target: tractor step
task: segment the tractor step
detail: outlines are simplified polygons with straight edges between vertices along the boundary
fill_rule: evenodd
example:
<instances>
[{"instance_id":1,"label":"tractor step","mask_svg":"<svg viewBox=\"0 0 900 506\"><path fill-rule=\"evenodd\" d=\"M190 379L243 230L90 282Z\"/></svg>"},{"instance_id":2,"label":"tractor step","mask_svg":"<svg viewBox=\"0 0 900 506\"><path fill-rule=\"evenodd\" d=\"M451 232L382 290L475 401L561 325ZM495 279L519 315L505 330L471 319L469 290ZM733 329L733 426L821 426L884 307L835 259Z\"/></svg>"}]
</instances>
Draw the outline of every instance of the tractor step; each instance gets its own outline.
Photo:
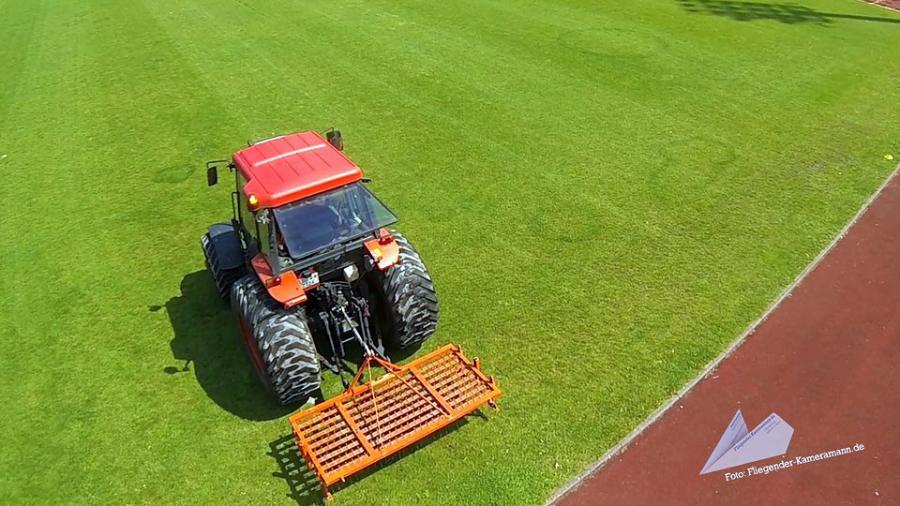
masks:
<instances>
[{"instance_id":1,"label":"tractor step","mask_svg":"<svg viewBox=\"0 0 900 506\"><path fill-rule=\"evenodd\" d=\"M376 357L368 357L347 389L340 395L291 416L290 421L300 451L319 480L326 497L331 498L328 487L423 439L487 404L496 408L495 401L502 394L493 378L482 373L477 358L470 361L456 345L447 345L400 367ZM358 383L367 368L371 374L371 362L376 362L389 372L374 381Z\"/></svg>"}]
</instances>

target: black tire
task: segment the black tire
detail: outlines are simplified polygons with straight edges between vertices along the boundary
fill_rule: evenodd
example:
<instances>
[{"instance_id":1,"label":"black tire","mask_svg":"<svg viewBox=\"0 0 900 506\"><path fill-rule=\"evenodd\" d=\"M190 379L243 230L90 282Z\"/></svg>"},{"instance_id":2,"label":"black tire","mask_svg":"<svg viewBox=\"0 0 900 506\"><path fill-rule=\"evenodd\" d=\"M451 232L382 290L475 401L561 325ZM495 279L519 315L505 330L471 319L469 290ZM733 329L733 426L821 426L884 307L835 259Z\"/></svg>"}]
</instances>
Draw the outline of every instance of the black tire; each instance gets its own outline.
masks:
<instances>
[{"instance_id":1,"label":"black tire","mask_svg":"<svg viewBox=\"0 0 900 506\"><path fill-rule=\"evenodd\" d=\"M396 350L415 349L434 334L438 323L439 305L433 281L424 263L418 253L405 237L396 231L391 231L399 246L400 262L385 272L376 272L375 277L376 292L382 297L375 306L381 311L379 320L382 326L382 338L389 349Z\"/></svg>"},{"instance_id":2,"label":"black tire","mask_svg":"<svg viewBox=\"0 0 900 506\"><path fill-rule=\"evenodd\" d=\"M245 318L245 321L250 328L256 328L260 322L268 318L284 312L283 308L273 299L269 296L266 290L254 274L248 274L233 284L231 291L231 305L238 315Z\"/></svg>"},{"instance_id":3,"label":"black tire","mask_svg":"<svg viewBox=\"0 0 900 506\"><path fill-rule=\"evenodd\" d=\"M235 282L232 289L232 305L238 316L242 334L253 365L262 382L282 405L306 400L318 394L320 386L320 366L313 338L302 310L288 312L272 299L255 276L250 274Z\"/></svg>"},{"instance_id":4,"label":"black tire","mask_svg":"<svg viewBox=\"0 0 900 506\"><path fill-rule=\"evenodd\" d=\"M211 275L217 290L221 298L227 302L233 284L245 274L245 268L239 261L235 266L235 251L220 251L220 249L233 249L237 246L237 253L240 257L240 243L234 239L225 235L229 233L233 234L233 226L225 224L217 224L210 228L211 232L217 233L219 247L216 246L217 240L208 232L201 237L201 243L207 268ZM223 227L227 227L231 232L224 231ZM227 257L222 259L223 254Z\"/></svg>"}]
</instances>

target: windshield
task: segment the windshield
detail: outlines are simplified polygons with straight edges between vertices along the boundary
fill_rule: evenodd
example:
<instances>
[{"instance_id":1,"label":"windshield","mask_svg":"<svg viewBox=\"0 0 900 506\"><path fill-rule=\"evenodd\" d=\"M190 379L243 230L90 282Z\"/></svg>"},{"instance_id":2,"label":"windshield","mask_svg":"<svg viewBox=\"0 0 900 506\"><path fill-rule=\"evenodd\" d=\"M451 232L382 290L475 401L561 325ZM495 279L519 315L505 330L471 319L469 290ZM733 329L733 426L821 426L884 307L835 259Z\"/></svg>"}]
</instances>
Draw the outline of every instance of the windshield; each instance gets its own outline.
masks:
<instances>
[{"instance_id":1,"label":"windshield","mask_svg":"<svg viewBox=\"0 0 900 506\"><path fill-rule=\"evenodd\" d=\"M322 249L374 231L398 220L373 194L360 183L355 183L350 185L291 204L280 207L273 210L283 244L291 258L298 259L305 257Z\"/></svg>"}]
</instances>

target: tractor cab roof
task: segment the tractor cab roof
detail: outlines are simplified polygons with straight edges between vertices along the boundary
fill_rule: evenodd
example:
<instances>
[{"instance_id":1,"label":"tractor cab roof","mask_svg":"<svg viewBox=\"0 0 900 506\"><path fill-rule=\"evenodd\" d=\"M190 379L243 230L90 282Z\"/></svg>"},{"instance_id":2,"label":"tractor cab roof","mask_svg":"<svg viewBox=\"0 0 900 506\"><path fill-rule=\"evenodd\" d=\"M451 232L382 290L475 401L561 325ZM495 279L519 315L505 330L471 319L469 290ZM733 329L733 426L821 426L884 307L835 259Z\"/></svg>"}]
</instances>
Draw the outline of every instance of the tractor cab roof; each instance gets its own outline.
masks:
<instances>
[{"instance_id":1,"label":"tractor cab roof","mask_svg":"<svg viewBox=\"0 0 900 506\"><path fill-rule=\"evenodd\" d=\"M362 171L340 151L333 146L317 132L309 131L272 138L252 145L234 154L233 163L246 182L242 190L246 198L252 195L256 197L259 208L274 208L358 181L362 179Z\"/></svg>"}]
</instances>

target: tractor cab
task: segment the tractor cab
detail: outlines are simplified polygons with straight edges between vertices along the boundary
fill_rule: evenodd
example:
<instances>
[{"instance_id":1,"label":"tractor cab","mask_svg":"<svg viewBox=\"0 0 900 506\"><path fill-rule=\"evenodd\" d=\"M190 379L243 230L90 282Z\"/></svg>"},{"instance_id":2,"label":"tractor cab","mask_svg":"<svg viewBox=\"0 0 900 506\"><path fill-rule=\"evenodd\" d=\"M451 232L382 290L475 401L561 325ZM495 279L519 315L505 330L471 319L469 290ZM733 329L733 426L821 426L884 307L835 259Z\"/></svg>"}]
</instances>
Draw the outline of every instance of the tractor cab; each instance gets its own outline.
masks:
<instances>
[{"instance_id":1,"label":"tractor cab","mask_svg":"<svg viewBox=\"0 0 900 506\"><path fill-rule=\"evenodd\" d=\"M396 216L367 188L361 170L342 153L343 142L339 131L331 130L324 139L318 132L303 132L254 142L234 155L228 166L235 174L235 190L232 194L233 224L244 248L252 258L251 264L260 275L283 281L294 278L281 276L289 271L298 273L299 288L290 292L298 301L303 288L313 287L347 266L363 260L382 269L391 266L396 257L383 254L393 252L393 238L386 228L397 221ZM217 168L211 161L208 165L208 181L213 184L218 181ZM352 258L355 251L370 251L370 259ZM328 262L349 254L345 261ZM359 269L350 269L350 275Z\"/></svg>"}]
</instances>

